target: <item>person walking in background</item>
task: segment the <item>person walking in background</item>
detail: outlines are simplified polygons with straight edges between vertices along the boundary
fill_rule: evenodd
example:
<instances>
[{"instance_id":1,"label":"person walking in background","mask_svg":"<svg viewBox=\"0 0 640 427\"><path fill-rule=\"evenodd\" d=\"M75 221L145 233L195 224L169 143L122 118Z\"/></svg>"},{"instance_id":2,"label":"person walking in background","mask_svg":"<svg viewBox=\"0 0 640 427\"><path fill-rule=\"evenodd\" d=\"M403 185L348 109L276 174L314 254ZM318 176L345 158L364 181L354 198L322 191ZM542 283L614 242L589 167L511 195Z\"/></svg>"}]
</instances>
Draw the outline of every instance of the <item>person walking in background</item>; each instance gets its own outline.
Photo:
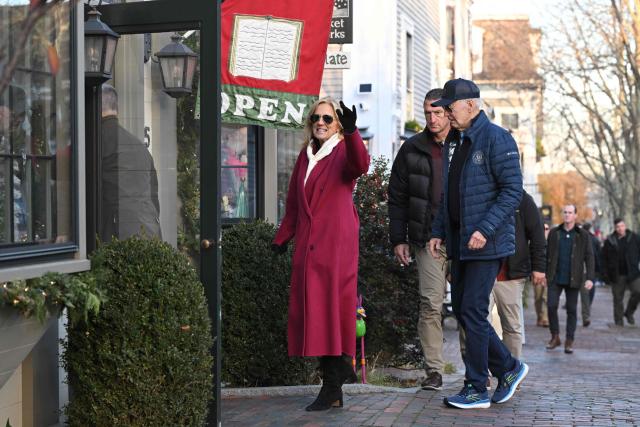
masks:
<instances>
[{"instance_id":1,"label":"person walking in background","mask_svg":"<svg viewBox=\"0 0 640 427\"><path fill-rule=\"evenodd\" d=\"M480 91L474 82L462 79L447 81L444 87L442 98L431 105L445 107L453 129L445 143L444 152L448 153L453 140L457 143L450 162L447 156L443 156L444 186L441 205L433 227L429 248L433 257L439 260L442 243L446 241L447 254L452 261L452 304L457 320L466 333L465 384L460 392L444 399L445 405L465 409L490 407L490 401L486 386L489 370L500 380L491 400L495 403L504 403L512 397L518 385L528 373L528 366L514 358L498 337L487 319L490 294L503 258L515 254L514 212L522 196L522 180L517 145L507 131L491 123L481 108Z\"/></svg>"},{"instance_id":2,"label":"person walking in background","mask_svg":"<svg viewBox=\"0 0 640 427\"><path fill-rule=\"evenodd\" d=\"M121 126L118 119L118 96L115 88L107 83L101 86L102 94L102 199L102 220L99 230L101 241L109 242L114 237L122 240L141 233L146 236L161 238L160 217L160 207L158 195L158 180L153 158L147 148L141 140Z\"/></svg>"},{"instance_id":3,"label":"person walking in background","mask_svg":"<svg viewBox=\"0 0 640 427\"><path fill-rule=\"evenodd\" d=\"M523 334L522 328L523 294L526 279L531 275L534 285L543 287L546 285L545 278L546 264L545 251L545 235L540 214L533 198L528 193L523 192L522 200L515 214L515 239L516 245L515 254L508 257L503 261L492 292L492 299L489 311L490 313L495 302L502 330L502 340L507 348L515 358L520 359L522 354Z\"/></svg>"},{"instance_id":4,"label":"person walking in background","mask_svg":"<svg viewBox=\"0 0 640 427\"><path fill-rule=\"evenodd\" d=\"M596 287L595 285L601 277L602 271L602 259L601 261L602 252L600 242L596 236L591 231L591 224L587 222L582 225L582 228L589 233L594 255L594 270L595 274L594 279L594 284L589 291L584 286L580 290L581 312L583 327L589 327L591 323L591 308L595 295Z\"/></svg>"},{"instance_id":5,"label":"person walking in background","mask_svg":"<svg viewBox=\"0 0 640 427\"><path fill-rule=\"evenodd\" d=\"M441 249L442 258L436 259L431 256L427 246L431 233L431 224L438 210L442 188L442 145L450 129L449 121L442 107L435 107L431 104L442 97L442 89L433 89L426 94L424 108L427 128L403 143L393 163L388 190L390 240L397 260L403 265L408 265L410 261L410 244L415 252L419 277L420 308L418 324L418 332L425 359L426 378L421 385L425 390L441 390L442 380L444 363L443 356L442 306L446 289L444 244Z\"/></svg>"},{"instance_id":6,"label":"person walking in background","mask_svg":"<svg viewBox=\"0 0 640 427\"><path fill-rule=\"evenodd\" d=\"M306 120L305 133L307 143L298 156L289 184L285 215L272 243L272 249L278 253L285 253L288 242L295 238L295 247L293 256L288 317L288 356L319 356L323 380L322 387L315 401L306 407L307 411L327 410L333 406L343 407L342 385L349 380L356 380L350 361L355 354L356 332L355 312L357 301L357 287L359 240L359 220L352 195L356 179L367 172L369 165L369 156L356 126L357 117L355 107L351 111L340 102L340 107L330 98L322 98L314 103Z\"/></svg>"},{"instance_id":7,"label":"person walking in background","mask_svg":"<svg viewBox=\"0 0 640 427\"><path fill-rule=\"evenodd\" d=\"M607 284L611 285L613 297L613 307L614 321L617 326L623 326L623 314L630 326L635 324L634 313L640 300L640 237L626 228L626 224L622 218L615 218L614 223L615 231L605 240L603 250L603 267L604 279ZM624 306L624 294L628 288L631 294L625 311Z\"/></svg>"},{"instance_id":8,"label":"person walking in background","mask_svg":"<svg viewBox=\"0 0 640 427\"><path fill-rule=\"evenodd\" d=\"M561 345L559 330L558 309L560 294L564 291L566 300L567 324L566 322L565 353L572 354L577 320L577 304L578 296L582 287L589 289L593 288L594 270L594 263L593 248L589 233L580 227L576 227L577 209L575 205L566 205L563 209L563 223L553 228L549 233L547 241L547 256L548 304L549 326L552 337L548 343L546 349L551 350Z\"/></svg>"},{"instance_id":9,"label":"person walking in background","mask_svg":"<svg viewBox=\"0 0 640 427\"><path fill-rule=\"evenodd\" d=\"M543 327L549 327L547 306L548 290L547 282L546 280L541 284L533 283L534 297L534 303L537 319L536 326ZM549 224L545 223L544 222L543 229L544 227L545 247L550 228Z\"/></svg>"}]
</instances>

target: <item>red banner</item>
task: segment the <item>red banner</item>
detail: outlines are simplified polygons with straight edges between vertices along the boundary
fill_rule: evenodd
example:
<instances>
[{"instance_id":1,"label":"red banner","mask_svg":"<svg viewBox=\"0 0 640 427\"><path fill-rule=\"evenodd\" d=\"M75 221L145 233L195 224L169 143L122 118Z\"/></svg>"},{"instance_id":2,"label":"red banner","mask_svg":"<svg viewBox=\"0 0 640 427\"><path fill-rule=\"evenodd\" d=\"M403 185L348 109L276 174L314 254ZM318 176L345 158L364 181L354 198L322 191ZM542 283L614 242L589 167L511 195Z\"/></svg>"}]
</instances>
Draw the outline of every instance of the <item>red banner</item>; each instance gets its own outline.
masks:
<instances>
[{"instance_id":1,"label":"red banner","mask_svg":"<svg viewBox=\"0 0 640 427\"><path fill-rule=\"evenodd\" d=\"M310 104L317 98L320 89L333 9L333 0L302 1L298 0L226 0L222 5L222 29L221 36L222 118L224 122L262 125L272 127L291 128L302 127Z\"/></svg>"}]
</instances>

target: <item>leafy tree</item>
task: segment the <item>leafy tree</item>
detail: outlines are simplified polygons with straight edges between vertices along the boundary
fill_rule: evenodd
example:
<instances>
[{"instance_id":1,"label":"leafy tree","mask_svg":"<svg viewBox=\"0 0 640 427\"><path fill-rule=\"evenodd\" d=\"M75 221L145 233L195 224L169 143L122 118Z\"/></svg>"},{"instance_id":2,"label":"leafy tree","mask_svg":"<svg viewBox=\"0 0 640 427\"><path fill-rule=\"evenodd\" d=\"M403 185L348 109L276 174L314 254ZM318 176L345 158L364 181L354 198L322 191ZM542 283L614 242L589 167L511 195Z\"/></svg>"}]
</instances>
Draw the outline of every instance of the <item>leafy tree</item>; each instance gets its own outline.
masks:
<instances>
[{"instance_id":1,"label":"leafy tree","mask_svg":"<svg viewBox=\"0 0 640 427\"><path fill-rule=\"evenodd\" d=\"M592 209L589 207L588 192L589 182L581 176L578 172L571 171L566 173L560 173L542 174L538 176L538 182L539 190L542 195L543 204L552 206L553 211L552 216L553 224L558 224L562 222L561 208L567 204L572 204L576 205L580 220L590 220L593 215Z\"/></svg>"}]
</instances>

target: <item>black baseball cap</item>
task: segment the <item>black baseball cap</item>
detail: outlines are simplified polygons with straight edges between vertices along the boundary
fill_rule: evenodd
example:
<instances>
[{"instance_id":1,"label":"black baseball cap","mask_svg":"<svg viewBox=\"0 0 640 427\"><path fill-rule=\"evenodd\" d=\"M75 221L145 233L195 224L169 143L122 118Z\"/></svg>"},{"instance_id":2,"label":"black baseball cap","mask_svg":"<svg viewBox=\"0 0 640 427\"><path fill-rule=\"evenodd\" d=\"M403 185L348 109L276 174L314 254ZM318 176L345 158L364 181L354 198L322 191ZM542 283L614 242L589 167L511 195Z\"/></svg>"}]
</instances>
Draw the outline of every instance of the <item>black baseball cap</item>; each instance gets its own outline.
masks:
<instances>
[{"instance_id":1,"label":"black baseball cap","mask_svg":"<svg viewBox=\"0 0 640 427\"><path fill-rule=\"evenodd\" d=\"M441 99L436 101L431 104L433 106L447 106L458 100L480 98L480 91L477 85L473 81L457 78L446 82L443 89L443 93Z\"/></svg>"}]
</instances>

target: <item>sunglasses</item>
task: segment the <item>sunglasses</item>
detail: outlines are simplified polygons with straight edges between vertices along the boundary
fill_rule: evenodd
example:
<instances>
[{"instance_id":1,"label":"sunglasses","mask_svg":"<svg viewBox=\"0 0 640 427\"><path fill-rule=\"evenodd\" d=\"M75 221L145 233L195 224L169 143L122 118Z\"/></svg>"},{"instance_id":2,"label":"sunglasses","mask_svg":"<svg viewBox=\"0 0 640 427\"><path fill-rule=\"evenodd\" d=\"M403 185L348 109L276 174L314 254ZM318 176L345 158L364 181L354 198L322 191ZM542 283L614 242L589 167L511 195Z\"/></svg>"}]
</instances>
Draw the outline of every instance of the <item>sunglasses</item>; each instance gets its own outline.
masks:
<instances>
[{"instance_id":1,"label":"sunglasses","mask_svg":"<svg viewBox=\"0 0 640 427\"><path fill-rule=\"evenodd\" d=\"M451 113L453 111L452 106L458 101L455 101L450 104L442 107L447 112Z\"/></svg>"},{"instance_id":2,"label":"sunglasses","mask_svg":"<svg viewBox=\"0 0 640 427\"><path fill-rule=\"evenodd\" d=\"M312 114L310 117L311 122L314 123L318 122L321 117L325 124L330 124L334 121L334 117L330 115L324 115Z\"/></svg>"}]
</instances>

